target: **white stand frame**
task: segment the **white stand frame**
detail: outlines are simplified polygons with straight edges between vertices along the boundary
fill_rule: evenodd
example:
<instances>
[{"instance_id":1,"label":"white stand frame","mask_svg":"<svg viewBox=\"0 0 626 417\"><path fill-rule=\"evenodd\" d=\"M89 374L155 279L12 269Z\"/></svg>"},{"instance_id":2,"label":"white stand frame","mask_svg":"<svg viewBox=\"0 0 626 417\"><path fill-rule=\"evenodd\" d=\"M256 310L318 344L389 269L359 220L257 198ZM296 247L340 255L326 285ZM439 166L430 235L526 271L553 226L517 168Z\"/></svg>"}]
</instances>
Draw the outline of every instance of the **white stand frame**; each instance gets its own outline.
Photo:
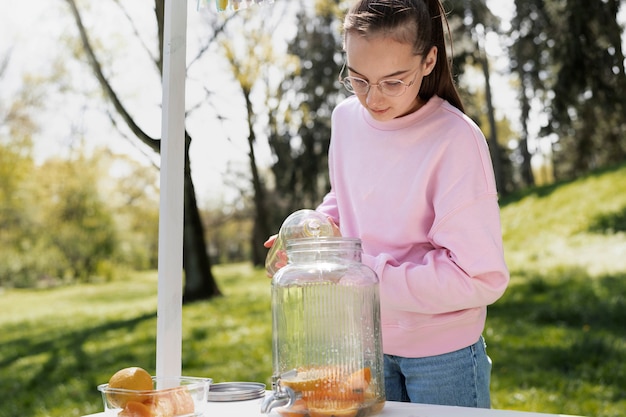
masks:
<instances>
[{"instance_id":1,"label":"white stand frame","mask_svg":"<svg viewBox=\"0 0 626 417\"><path fill-rule=\"evenodd\" d=\"M181 376L182 360L182 323L183 259L184 184L185 114L186 48L187 16L187 0L166 0L164 17L162 122L160 180L160 199L158 261L158 286L156 368L156 377L169 378Z\"/></svg>"}]
</instances>

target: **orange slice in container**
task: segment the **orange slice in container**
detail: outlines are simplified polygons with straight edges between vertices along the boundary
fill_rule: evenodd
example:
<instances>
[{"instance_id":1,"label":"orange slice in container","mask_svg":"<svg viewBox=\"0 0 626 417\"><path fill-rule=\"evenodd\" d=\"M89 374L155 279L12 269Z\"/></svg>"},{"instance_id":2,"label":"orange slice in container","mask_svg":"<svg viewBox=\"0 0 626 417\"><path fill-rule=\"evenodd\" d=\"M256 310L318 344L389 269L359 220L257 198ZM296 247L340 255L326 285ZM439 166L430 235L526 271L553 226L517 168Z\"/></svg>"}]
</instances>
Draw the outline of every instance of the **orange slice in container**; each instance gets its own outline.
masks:
<instances>
[{"instance_id":1,"label":"orange slice in container","mask_svg":"<svg viewBox=\"0 0 626 417\"><path fill-rule=\"evenodd\" d=\"M143 403L135 401L128 401L125 406L123 410L119 412L118 417L154 417L151 408L147 405Z\"/></svg>"},{"instance_id":2,"label":"orange slice in container","mask_svg":"<svg viewBox=\"0 0 626 417\"><path fill-rule=\"evenodd\" d=\"M354 417L358 414L359 410L358 405L353 402L342 402L332 401L328 407L319 407L321 408L313 407L309 407L309 417Z\"/></svg>"},{"instance_id":3,"label":"orange slice in container","mask_svg":"<svg viewBox=\"0 0 626 417\"><path fill-rule=\"evenodd\" d=\"M354 392L364 392L368 387L371 380L371 368L367 367L353 373L346 379L345 383L345 387L350 390Z\"/></svg>"},{"instance_id":4,"label":"orange slice in container","mask_svg":"<svg viewBox=\"0 0 626 417\"><path fill-rule=\"evenodd\" d=\"M180 388L161 394L167 396L172 407L174 411L174 416L182 415L193 414L195 410L193 399L190 394L186 388Z\"/></svg>"},{"instance_id":5,"label":"orange slice in container","mask_svg":"<svg viewBox=\"0 0 626 417\"><path fill-rule=\"evenodd\" d=\"M295 376L281 379L281 384L291 388L295 391L303 392L304 391L316 391L324 388L328 383L330 379L329 374L322 369L311 369L298 371Z\"/></svg>"}]
</instances>

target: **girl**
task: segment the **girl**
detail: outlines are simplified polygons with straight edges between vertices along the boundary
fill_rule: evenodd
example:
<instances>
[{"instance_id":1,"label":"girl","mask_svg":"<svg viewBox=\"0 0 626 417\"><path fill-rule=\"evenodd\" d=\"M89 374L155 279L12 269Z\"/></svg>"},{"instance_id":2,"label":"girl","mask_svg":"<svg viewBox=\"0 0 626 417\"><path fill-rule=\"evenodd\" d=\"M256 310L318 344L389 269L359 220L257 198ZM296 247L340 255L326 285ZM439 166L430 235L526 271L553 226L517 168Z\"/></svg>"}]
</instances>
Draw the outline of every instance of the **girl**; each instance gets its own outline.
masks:
<instances>
[{"instance_id":1,"label":"girl","mask_svg":"<svg viewBox=\"0 0 626 417\"><path fill-rule=\"evenodd\" d=\"M444 40L445 11L439 0L357 0L344 19L344 47L346 58L340 81L354 95L340 103L333 112L329 165L331 189L317 209L338 225L341 235L361 238L363 252L362 261L376 272L380 280L381 309L386 395L388 400L489 408L491 363L482 334L485 325L487 306L500 298L508 285L509 277L503 254L496 185L487 144L480 130L465 114L451 75ZM265 244L271 247L275 239L274 235Z\"/></svg>"},{"instance_id":2,"label":"girl","mask_svg":"<svg viewBox=\"0 0 626 417\"><path fill-rule=\"evenodd\" d=\"M350 9L344 21L344 48L346 57L341 82L354 95L338 105L333 114L329 163L331 189L317 210L326 214L339 226L342 235L361 238L364 263L376 271L380 280L386 396L388 400L490 408L489 386L491 367L482 335L488 306L502 296L510 278L504 261L496 186L488 148L480 129L466 115L452 79L444 42L445 13L440 0L358 0Z\"/></svg>"}]
</instances>

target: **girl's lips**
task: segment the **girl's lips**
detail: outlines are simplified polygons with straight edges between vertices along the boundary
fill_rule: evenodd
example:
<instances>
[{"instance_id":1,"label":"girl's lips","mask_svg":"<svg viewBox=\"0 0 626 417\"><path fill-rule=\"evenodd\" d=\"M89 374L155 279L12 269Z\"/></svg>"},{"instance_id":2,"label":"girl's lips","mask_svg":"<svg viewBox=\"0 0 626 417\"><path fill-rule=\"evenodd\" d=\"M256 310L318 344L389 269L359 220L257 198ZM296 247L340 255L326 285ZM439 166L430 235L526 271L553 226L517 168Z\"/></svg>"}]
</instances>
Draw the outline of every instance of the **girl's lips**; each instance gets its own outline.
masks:
<instances>
[{"instance_id":1,"label":"girl's lips","mask_svg":"<svg viewBox=\"0 0 626 417\"><path fill-rule=\"evenodd\" d=\"M369 109L372 113L377 114L384 114L389 109L375 109L371 108Z\"/></svg>"}]
</instances>

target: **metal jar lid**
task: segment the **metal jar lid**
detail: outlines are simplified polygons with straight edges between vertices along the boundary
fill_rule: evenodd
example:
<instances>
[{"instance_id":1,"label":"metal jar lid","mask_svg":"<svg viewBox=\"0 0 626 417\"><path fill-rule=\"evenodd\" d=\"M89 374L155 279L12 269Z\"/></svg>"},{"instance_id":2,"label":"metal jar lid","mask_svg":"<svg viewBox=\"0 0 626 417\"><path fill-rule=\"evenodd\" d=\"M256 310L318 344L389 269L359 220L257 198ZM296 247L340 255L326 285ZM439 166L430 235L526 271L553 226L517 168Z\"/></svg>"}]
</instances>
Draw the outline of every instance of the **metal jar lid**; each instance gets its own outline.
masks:
<instances>
[{"instance_id":1,"label":"metal jar lid","mask_svg":"<svg viewBox=\"0 0 626 417\"><path fill-rule=\"evenodd\" d=\"M239 401L257 399L265 396L265 391L266 385L262 383L250 382L224 382L210 385L208 396L208 401L212 402L216 402Z\"/></svg>"}]
</instances>

